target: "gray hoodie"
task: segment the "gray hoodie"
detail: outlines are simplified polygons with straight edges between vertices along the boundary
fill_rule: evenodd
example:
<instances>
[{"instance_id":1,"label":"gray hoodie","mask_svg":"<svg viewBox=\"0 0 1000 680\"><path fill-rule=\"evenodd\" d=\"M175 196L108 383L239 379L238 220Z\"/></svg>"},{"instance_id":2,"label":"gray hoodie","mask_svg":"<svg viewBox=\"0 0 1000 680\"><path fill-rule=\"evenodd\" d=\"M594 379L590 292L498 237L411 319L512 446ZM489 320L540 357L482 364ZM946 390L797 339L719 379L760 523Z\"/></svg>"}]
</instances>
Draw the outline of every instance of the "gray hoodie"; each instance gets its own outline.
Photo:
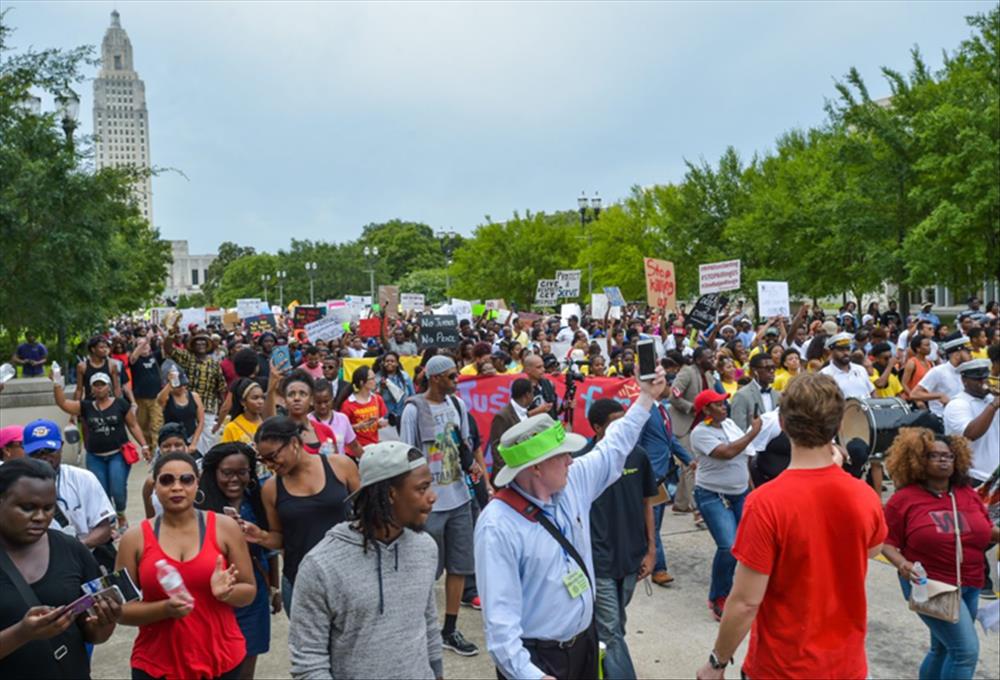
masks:
<instances>
[{"instance_id":1,"label":"gray hoodie","mask_svg":"<svg viewBox=\"0 0 1000 680\"><path fill-rule=\"evenodd\" d=\"M442 675L442 644L437 617L434 587L438 555L435 541L428 535L406 529L392 544L373 543L363 550L363 536L344 521L330 529L322 540L308 553L299 566L293 594L289 635L289 649L292 678L406 678L431 680ZM415 625L423 617L424 625Z\"/></svg>"}]
</instances>

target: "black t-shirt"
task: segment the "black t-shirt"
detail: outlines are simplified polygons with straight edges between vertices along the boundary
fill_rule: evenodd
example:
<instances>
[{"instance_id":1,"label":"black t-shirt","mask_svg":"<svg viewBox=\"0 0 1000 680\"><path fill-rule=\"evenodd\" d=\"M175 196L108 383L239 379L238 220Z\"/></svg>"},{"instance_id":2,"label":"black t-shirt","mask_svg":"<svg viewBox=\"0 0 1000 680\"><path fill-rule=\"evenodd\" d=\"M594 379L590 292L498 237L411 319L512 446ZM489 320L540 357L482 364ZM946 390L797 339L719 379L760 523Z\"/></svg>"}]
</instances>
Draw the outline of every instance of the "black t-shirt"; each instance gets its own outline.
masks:
<instances>
[{"instance_id":1,"label":"black t-shirt","mask_svg":"<svg viewBox=\"0 0 1000 680\"><path fill-rule=\"evenodd\" d=\"M533 399L527 410L531 410L544 403L549 403L552 405L548 413L553 419L558 419L558 397L552 383L547 378L541 378L538 383L533 389Z\"/></svg>"},{"instance_id":2,"label":"black t-shirt","mask_svg":"<svg viewBox=\"0 0 1000 680\"><path fill-rule=\"evenodd\" d=\"M82 626L82 616L64 632L53 639L29 642L0 660L0 678L63 678L60 666L69 670L74 678L90 678L90 662L85 649ZM57 607L71 603L85 593L81 589L82 584L100 576L99 567L93 556L80 541L59 531L49 530L47 534L50 548L48 569L42 579L30 585L40 604ZM5 629L19 622L30 608L5 572L0 569L0 629ZM54 658L54 650L64 644L68 652L59 665Z\"/></svg>"},{"instance_id":3,"label":"black t-shirt","mask_svg":"<svg viewBox=\"0 0 1000 680\"><path fill-rule=\"evenodd\" d=\"M132 377L132 387L133 395L138 399L155 399L161 388L160 363L161 359L158 350L146 356L140 356L134 361L130 362Z\"/></svg>"},{"instance_id":4,"label":"black t-shirt","mask_svg":"<svg viewBox=\"0 0 1000 680\"><path fill-rule=\"evenodd\" d=\"M105 410L98 409L94 401L87 399L81 401L81 407L86 426L86 440L85 445L88 452L97 454L114 452L118 450L128 441L125 418L131 407L130 402L123 398L115 398L110 406Z\"/></svg>"},{"instance_id":5,"label":"black t-shirt","mask_svg":"<svg viewBox=\"0 0 1000 680\"><path fill-rule=\"evenodd\" d=\"M619 579L631 574L636 574L648 548L646 533L644 499L656 496L658 489L648 455L642 447L636 446L627 457L622 476L602 493L593 503L590 514L594 569L596 577ZM588 451L594 446L592 441L579 455Z\"/></svg>"}]
</instances>

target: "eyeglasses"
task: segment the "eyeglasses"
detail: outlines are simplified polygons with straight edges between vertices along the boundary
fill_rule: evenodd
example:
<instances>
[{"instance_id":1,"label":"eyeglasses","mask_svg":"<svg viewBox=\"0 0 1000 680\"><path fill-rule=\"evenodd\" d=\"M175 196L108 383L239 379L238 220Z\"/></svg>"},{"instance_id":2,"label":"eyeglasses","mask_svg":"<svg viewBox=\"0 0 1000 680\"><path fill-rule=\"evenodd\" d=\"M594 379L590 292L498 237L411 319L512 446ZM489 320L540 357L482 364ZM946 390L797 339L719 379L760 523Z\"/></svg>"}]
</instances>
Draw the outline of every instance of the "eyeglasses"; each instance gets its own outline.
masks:
<instances>
[{"instance_id":1,"label":"eyeglasses","mask_svg":"<svg viewBox=\"0 0 1000 680\"><path fill-rule=\"evenodd\" d=\"M936 460L955 461L955 455L951 453L942 453L932 452L927 454L927 460Z\"/></svg>"},{"instance_id":2,"label":"eyeglasses","mask_svg":"<svg viewBox=\"0 0 1000 680\"><path fill-rule=\"evenodd\" d=\"M247 467L243 469L233 470L220 469L219 472L224 479L230 479L237 477L243 480L249 480L250 475L250 471Z\"/></svg>"},{"instance_id":3,"label":"eyeglasses","mask_svg":"<svg viewBox=\"0 0 1000 680\"><path fill-rule=\"evenodd\" d=\"M281 453L284 448L287 447L290 442L287 441L277 449L269 454L265 454L258 452L258 456L262 463L273 463Z\"/></svg>"},{"instance_id":4,"label":"eyeglasses","mask_svg":"<svg viewBox=\"0 0 1000 680\"><path fill-rule=\"evenodd\" d=\"M185 473L178 476L170 473L162 473L157 479L157 481L160 486L169 487L174 485L179 480L182 486L192 486L196 483L197 479L196 475L192 473Z\"/></svg>"}]
</instances>

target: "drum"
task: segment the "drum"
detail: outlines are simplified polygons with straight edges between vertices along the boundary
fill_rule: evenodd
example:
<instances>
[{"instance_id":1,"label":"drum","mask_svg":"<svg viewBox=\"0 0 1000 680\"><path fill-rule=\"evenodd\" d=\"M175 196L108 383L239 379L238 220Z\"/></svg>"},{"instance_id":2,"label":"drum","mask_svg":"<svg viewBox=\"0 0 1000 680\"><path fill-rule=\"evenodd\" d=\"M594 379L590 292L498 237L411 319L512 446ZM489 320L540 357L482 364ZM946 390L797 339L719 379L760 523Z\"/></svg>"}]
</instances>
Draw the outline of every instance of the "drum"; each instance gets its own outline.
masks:
<instances>
[{"instance_id":1,"label":"drum","mask_svg":"<svg viewBox=\"0 0 1000 680\"><path fill-rule=\"evenodd\" d=\"M843 445L855 438L863 440L868 447L869 457L884 454L894 439L900 427L912 425L913 419L910 406L899 397L866 399L848 398L838 433L838 440Z\"/></svg>"}]
</instances>

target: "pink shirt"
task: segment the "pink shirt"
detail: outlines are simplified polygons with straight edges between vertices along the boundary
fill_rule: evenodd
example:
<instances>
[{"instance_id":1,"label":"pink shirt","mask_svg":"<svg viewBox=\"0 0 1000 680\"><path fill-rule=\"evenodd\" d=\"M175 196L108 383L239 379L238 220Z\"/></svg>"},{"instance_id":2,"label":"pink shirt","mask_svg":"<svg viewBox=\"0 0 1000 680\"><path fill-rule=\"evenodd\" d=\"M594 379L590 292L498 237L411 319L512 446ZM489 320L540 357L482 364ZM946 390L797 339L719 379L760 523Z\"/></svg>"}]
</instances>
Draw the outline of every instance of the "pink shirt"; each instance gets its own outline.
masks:
<instances>
[{"instance_id":1,"label":"pink shirt","mask_svg":"<svg viewBox=\"0 0 1000 680\"><path fill-rule=\"evenodd\" d=\"M321 362L317 363L316 367L312 368L305 362L304 362L297 367L304 371L308 374L315 379L319 379L324 378L322 363Z\"/></svg>"},{"instance_id":2,"label":"pink shirt","mask_svg":"<svg viewBox=\"0 0 1000 680\"><path fill-rule=\"evenodd\" d=\"M339 453L345 453L344 448L356 439L356 435L347 416L339 411L333 411L329 419L320 419L316 417L315 413L310 413L308 417L312 421L320 423L330 428L334 434L336 447Z\"/></svg>"}]
</instances>

